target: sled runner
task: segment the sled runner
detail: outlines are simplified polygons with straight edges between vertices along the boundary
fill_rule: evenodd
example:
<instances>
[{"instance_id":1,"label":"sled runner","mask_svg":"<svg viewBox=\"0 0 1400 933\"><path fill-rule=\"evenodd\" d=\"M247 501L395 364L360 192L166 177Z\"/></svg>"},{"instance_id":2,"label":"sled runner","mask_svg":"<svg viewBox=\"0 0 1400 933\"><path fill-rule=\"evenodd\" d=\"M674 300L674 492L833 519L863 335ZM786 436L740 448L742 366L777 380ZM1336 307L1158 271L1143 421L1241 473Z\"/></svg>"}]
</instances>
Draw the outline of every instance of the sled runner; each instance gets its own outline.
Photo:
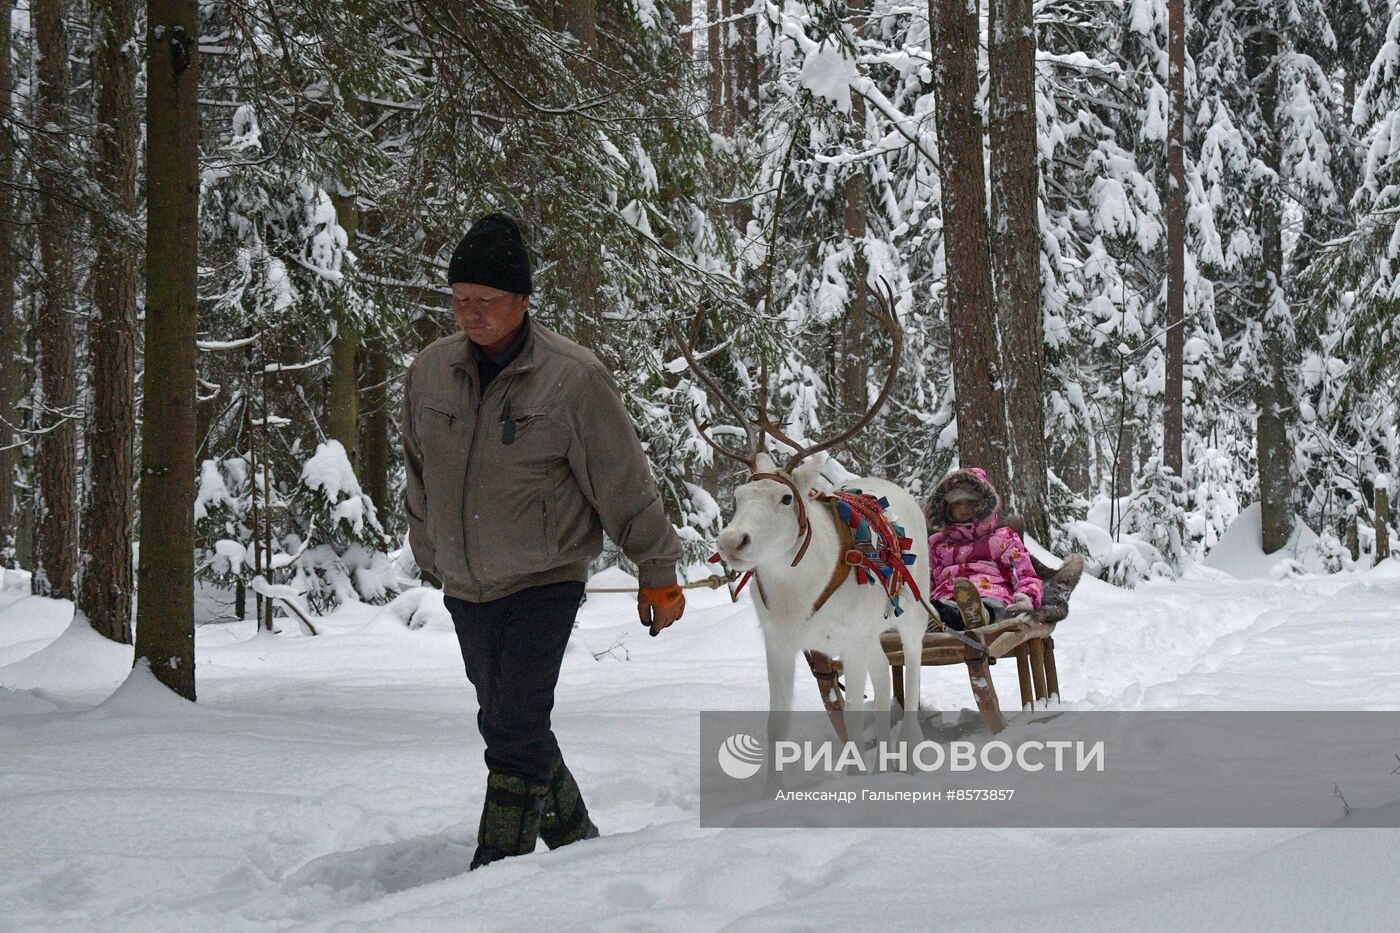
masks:
<instances>
[{"instance_id":1,"label":"sled runner","mask_svg":"<svg viewBox=\"0 0 1400 933\"><path fill-rule=\"evenodd\" d=\"M996 733L1006 728L989 668L999 659L1013 653L1016 658L1022 709L1033 709L1037 703L1060 699L1053 636L1056 624L1067 616L1069 599L1083 572L1083 556L1071 553L1057 570L1051 570L1031 555L1037 573L1045 584L1042 605L1030 613L1021 613L957 635L968 635L980 647L972 647L958 636L932 627L923 639L921 666L966 664L975 701L990 731ZM840 738L847 739L843 715L845 700L840 679L842 669L840 661L814 651L807 651L806 658L821 692L823 703ZM902 674L906 661L897 632L887 630L880 639L891 668L895 697L901 708L905 707ZM1020 521L1011 519L1006 523L1021 532Z\"/></svg>"}]
</instances>

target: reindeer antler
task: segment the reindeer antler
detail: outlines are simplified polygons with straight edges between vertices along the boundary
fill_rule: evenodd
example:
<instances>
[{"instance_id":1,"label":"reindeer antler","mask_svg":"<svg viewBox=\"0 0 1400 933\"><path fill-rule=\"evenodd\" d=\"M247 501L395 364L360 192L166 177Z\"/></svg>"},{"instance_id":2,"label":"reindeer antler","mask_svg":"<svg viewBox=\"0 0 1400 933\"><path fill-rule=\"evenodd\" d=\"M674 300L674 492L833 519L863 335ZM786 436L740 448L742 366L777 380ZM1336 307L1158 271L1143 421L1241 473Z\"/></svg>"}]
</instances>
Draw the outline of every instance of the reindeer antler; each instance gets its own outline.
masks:
<instances>
[{"instance_id":1,"label":"reindeer antler","mask_svg":"<svg viewBox=\"0 0 1400 933\"><path fill-rule=\"evenodd\" d=\"M875 299L880 309L878 313L866 307L862 309L886 330L892 340L892 350L884 383L878 398L851 427L839 434L804 447L775 433L769 428L766 412L760 410L760 425L771 434L796 449L785 465L784 470L788 473L800 462L813 454L842 444L857 434L870 422L883 406L894 386L897 378L902 352L903 337L896 314L893 289L883 277L879 280L884 292L866 284L867 288Z\"/></svg>"},{"instance_id":2,"label":"reindeer antler","mask_svg":"<svg viewBox=\"0 0 1400 933\"><path fill-rule=\"evenodd\" d=\"M743 428L746 436L748 450L747 455L738 453L720 444L707 433L708 423L702 425L697 419L693 407L690 413L691 419L702 439L722 455L745 465L750 471L754 470L761 444L759 428L745 415L743 410L700 365L691 348L699 327L699 317L692 325L690 337L684 339L673 325L673 331L676 341L689 369Z\"/></svg>"},{"instance_id":3,"label":"reindeer antler","mask_svg":"<svg viewBox=\"0 0 1400 933\"><path fill-rule=\"evenodd\" d=\"M796 450L800 449L801 445L782 430L780 423L774 421L770 416L767 409L767 399L768 377L767 364L765 361L760 369L759 394L757 409L757 424L760 430L772 438Z\"/></svg>"},{"instance_id":4,"label":"reindeer antler","mask_svg":"<svg viewBox=\"0 0 1400 933\"><path fill-rule=\"evenodd\" d=\"M883 327L892 339L892 349L884 385L877 399L853 425L838 435L804 446L788 435L767 411L767 369L765 364L759 377L759 395L756 420L751 421L740 407L700 365L691 348L699 324L698 319L692 326L690 339L684 339L676 330L675 337L690 370L744 429L748 444L747 456L726 448L707 433L708 423L702 425L691 410L691 419L701 437L720 454L743 464L753 471L761 445L761 435L765 434L796 451L784 465L784 472L789 472L800 462L813 454L843 444L861 431L882 408L896 382L902 353L903 336L897 319L893 289L882 277L883 292L866 284L879 308L878 313L866 307L862 310Z\"/></svg>"}]
</instances>

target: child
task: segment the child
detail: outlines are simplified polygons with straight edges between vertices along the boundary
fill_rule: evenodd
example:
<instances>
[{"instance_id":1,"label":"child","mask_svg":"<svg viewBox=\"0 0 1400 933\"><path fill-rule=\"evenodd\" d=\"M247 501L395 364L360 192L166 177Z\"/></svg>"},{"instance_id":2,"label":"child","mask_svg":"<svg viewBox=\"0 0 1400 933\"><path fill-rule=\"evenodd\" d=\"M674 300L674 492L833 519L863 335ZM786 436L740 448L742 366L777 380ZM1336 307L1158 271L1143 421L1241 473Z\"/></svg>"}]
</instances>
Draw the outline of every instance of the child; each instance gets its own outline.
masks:
<instances>
[{"instance_id":1,"label":"child","mask_svg":"<svg viewBox=\"0 0 1400 933\"><path fill-rule=\"evenodd\" d=\"M955 469L937 485L927 505L929 527L935 530L929 540L930 549L931 601L946 626L960 630L984 624L1008 615L1031 611L1041 604L1043 585L1035 571L1024 542L1012 528L1000 526L999 496L981 468Z\"/></svg>"}]
</instances>

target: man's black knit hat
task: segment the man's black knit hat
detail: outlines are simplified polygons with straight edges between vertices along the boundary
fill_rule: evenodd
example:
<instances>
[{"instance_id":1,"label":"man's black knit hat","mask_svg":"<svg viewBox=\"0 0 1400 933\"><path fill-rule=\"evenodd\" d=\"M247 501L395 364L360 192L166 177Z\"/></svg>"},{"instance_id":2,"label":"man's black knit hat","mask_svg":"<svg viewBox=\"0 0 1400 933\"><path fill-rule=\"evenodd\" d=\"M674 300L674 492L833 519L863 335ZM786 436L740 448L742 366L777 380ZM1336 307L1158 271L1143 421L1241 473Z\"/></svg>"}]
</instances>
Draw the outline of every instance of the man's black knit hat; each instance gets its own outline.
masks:
<instances>
[{"instance_id":1,"label":"man's black knit hat","mask_svg":"<svg viewBox=\"0 0 1400 933\"><path fill-rule=\"evenodd\" d=\"M449 265L449 284L462 283L482 285L518 294L532 294L532 281L528 252L519 228L514 220L499 211L481 216L472 226L456 247Z\"/></svg>"}]
</instances>

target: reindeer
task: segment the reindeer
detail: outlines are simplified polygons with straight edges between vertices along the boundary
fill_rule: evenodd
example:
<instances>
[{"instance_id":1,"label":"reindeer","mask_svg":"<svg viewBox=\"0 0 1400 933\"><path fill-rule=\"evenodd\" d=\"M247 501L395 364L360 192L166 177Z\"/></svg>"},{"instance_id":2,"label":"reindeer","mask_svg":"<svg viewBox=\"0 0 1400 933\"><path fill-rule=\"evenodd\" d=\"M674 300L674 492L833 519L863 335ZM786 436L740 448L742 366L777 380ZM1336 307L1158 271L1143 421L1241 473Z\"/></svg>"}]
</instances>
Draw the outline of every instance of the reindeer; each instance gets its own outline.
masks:
<instances>
[{"instance_id":1,"label":"reindeer","mask_svg":"<svg viewBox=\"0 0 1400 933\"><path fill-rule=\"evenodd\" d=\"M896 616L881 585L859 585L845 558L852 542L833 510L813 497L827 488L819 485L820 465L809 458L852 439L878 413L895 384L902 348L902 334L894 310L893 293L885 283L885 294L873 290L880 312L866 310L890 335L893 345L888 372L878 398L852 426L838 435L805 445L793 440L766 414L766 382L761 378L757 415L752 421L700 366L687 339L677 339L691 371L744 429L748 447L742 454L717 442L697 420L699 433L718 453L745 466L748 480L735 491L735 513L718 537L718 554L730 570L752 573L755 606L766 646L770 742L787 735L793 699L795 660L799 651L810 650L841 658L846 678L846 732L854 738L861 735L866 677L872 678L878 735L888 738L891 703L890 669L879 641L882 630L897 628L906 657L919 658L929 617L925 601L906 598L904 611ZM929 561L926 523L921 508L907 491L881 478L861 478L843 486L888 500L887 516L900 523L913 542L915 562L907 568L921 591L928 589ZM904 694L917 712L921 665L904 664ZM760 447L763 434L794 449L782 467ZM906 741L920 739L915 715L905 715L901 732Z\"/></svg>"}]
</instances>

